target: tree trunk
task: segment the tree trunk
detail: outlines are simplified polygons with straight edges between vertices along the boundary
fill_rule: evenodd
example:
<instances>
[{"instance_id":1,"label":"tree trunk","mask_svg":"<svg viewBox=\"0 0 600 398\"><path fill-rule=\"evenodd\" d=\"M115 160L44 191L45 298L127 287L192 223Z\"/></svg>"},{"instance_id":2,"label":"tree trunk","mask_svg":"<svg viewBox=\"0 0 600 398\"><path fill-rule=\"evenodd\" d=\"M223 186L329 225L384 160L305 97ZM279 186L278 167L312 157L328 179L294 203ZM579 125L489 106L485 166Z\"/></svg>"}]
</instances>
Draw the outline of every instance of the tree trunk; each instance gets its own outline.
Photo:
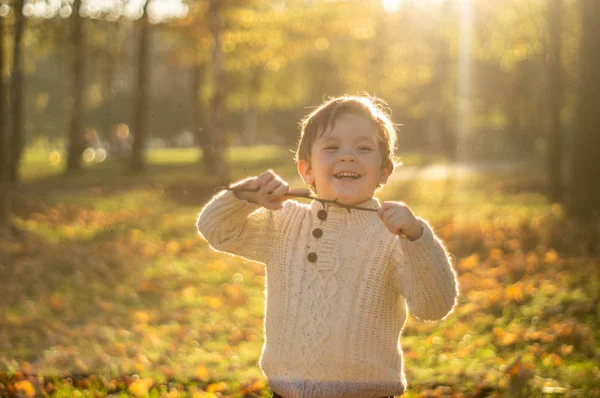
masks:
<instances>
[{"instance_id":1,"label":"tree trunk","mask_svg":"<svg viewBox=\"0 0 600 398\"><path fill-rule=\"evenodd\" d=\"M13 154L10 158L10 168L9 173L11 181L15 184L19 179L19 167L24 145L23 116L22 100L23 92L23 82L22 39L25 26L25 21L23 13L24 0L15 0L14 8L15 16L15 20L13 40L13 59L12 74L10 93L11 98L10 103L11 122L10 143L10 152Z\"/></svg>"},{"instance_id":2,"label":"tree trunk","mask_svg":"<svg viewBox=\"0 0 600 398\"><path fill-rule=\"evenodd\" d=\"M71 117L68 146L66 172L68 173L79 172L82 168L82 154L85 148L85 143L83 127L84 98L83 97L85 83L84 80L84 63L85 34L83 24L83 19L79 14L81 6L81 0L74 0L73 7L73 14L71 15L72 59L72 93L73 105L71 111Z\"/></svg>"},{"instance_id":3,"label":"tree trunk","mask_svg":"<svg viewBox=\"0 0 600 398\"><path fill-rule=\"evenodd\" d=\"M102 63L103 84L102 107L104 110L105 114L100 123L100 128L105 139L111 142L114 134L115 112L114 100L116 96L113 88L116 72L119 66L119 58L115 54L115 50L112 46L103 50L101 65ZM104 29L111 38L111 42L120 42L120 31L123 27L123 24L106 21Z\"/></svg>"},{"instance_id":4,"label":"tree trunk","mask_svg":"<svg viewBox=\"0 0 600 398\"><path fill-rule=\"evenodd\" d=\"M447 94L448 86L452 81L450 74L451 61L449 53L449 44L444 36L435 36L433 43L434 49L436 49L435 64L433 65L434 83L431 100L433 104L434 112L434 126L438 130L436 136L439 137L440 144L447 161L452 163L457 161L457 135L458 133L457 128L451 125L452 118L451 114L453 106L448 100ZM444 15L450 14L452 2L445 0L440 9L440 19L446 24L448 23L444 21Z\"/></svg>"},{"instance_id":5,"label":"tree trunk","mask_svg":"<svg viewBox=\"0 0 600 398\"><path fill-rule=\"evenodd\" d=\"M519 84L521 80L521 62L515 63L513 72L511 72L510 81L508 87L507 95L505 98L505 111L507 122L505 134L505 139L503 143L503 155L508 154L516 155L522 153L522 150L520 142L521 138L521 121Z\"/></svg>"},{"instance_id":6,"label":"tree trunk","mask_svg":"<svg viewBox=\"0 0 600 398\"><path fill-rule=\"evenodd\" d=\"M256 145L257 140L258 112L259 114L257 99L260 92L263 73L263 68L256 67L252 70L251 74L250 91L246 110L244 123L245 125L242 141L245 146L251 146Z\"/></svg>"},{"instance_id":7,"label":"tree trunk","mask_svg":"<svg viewBox=\"0 0 600 398\"><path fill-rule=\"evenodd\" d=\"M548 75L550 110L550 126L547 139L546 169L549 178L548 195L549 199L555 202L560 201L562 196L561 181L561 167L562 163L561 154L561 129L560 118L562 98L562 81L560 64L561 54L561 8L562 0L553 0L548 3L549 10L548 19L550 40L549 38Z\"/></svg>"},{"instance_id":8,"label":"tree trunk","mask_svg":"<svg viewBox=\"0 0 600 398\"><path fill-rule=\"evenodd\" d=\"M5 107L5 87L2 74L0 74L0 113L1 117L0 122L0 234L7 231L10 224L11 203L10 198L10 178L9 169L10 165L9 136L4 117L6 116ZM0 71L4 70L4 18L0 16Z\"/></svg>"},{"instance_id":9,"label":"tree trunk","mask_svg":"<svg viewBox=\"0 0 600 398\"><path fill-rule=\"evenodd\" d=\"M206 134L207 130L204 128L205 120L203 107L200 99L200 95L204 81L205 69L206 65L198 60L195 65L192 66L191 73L191 99L192 121L191 119L192 129L196 143L203 152L207 145Z\"/></svg>"},{"instance_id":10,"label":"tree trunk","mask_svg":"<svg viewBox=\"0 0 600 398\"><path fill-rule=\"evenodd\" d=\"M574 217L588 219L594 215L600 213L600 185L598 181L598 172L600 168L600 108L600 54L597 50L600 46L600 26L597 22L600 18L600 2L596 0L582 0L580 59L578 98L572 160L570 188L567 210L568 214Z\"/></svg>"},{"instance_id":11,"label":"tree trunk","mask_svg":"<svg viewBox=\"0 0 600 398\"><path fill-rule=\"evenodd\" d=\"M204 152L204 165L207 172L212 173L217 177L220 184L229 181L229 172L228 167L225 161L225 149L226 151L224 124L225 87L224 64L221 35L222 30L222 26L220 9L221 5L219 0L210 0L208 15L208 24L213 37L214 43L212 62L212 90L210 124L208 134L208 144Z\"/></svg>"},{"instance_id":12,"label":"tree trunk","mask_svg":"<svg viewBox=\"0 0 600 398\"><path fill-rule=\"evenodd\" d=\"M131 170L134 172L140 172L144 170L146 166L144 156L144 149L146 145L148 137L148 128L146 115L149 103L149 76L150 70L149 59L150 37L150 24L148 14L148 5L150 0L146 0L143 9L143 14L140 20L140 29L139 46L137 70L138 71L136 104L133 128L133 139L131 159Z\"/></svg>"}]
</instances>

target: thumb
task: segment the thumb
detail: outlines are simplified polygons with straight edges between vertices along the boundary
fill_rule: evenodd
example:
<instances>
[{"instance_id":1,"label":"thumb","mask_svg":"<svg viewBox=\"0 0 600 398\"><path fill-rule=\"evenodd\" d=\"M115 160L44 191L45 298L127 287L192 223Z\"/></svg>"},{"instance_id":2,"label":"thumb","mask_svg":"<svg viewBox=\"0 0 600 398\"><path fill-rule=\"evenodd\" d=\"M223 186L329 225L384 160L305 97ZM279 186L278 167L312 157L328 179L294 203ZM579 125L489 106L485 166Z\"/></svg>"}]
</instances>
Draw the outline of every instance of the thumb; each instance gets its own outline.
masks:
<instances>
[{"instance_id":1,"label":"thumb","mask_svg":"<svg viewBox=\"0 0 600 398\"><path fill-rule=\"evenodd\" d=\"M380 218L384 217L383 216L383 214L390 206L389 202L384 202L381 202L380 206L377 210L377 213Z\"/></svg>"}]
</instances>

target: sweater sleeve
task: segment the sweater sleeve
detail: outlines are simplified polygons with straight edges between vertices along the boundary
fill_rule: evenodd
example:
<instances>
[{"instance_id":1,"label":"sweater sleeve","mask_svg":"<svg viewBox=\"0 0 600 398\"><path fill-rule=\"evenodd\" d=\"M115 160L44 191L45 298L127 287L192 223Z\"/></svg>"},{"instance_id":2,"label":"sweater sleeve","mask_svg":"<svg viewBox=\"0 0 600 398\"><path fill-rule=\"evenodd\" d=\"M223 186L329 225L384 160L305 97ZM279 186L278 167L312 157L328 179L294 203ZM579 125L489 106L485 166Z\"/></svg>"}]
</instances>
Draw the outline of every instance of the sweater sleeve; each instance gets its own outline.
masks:
<instances>
[{"instance_id":1,"label":"sweater sleeve","mask_svg":"<svg viewBox=\"0 0 600 398\"><path fill-rule=\"evenodd\" d=\"M197 226L199 232L212 248L216 250L240 256L258 262L266 263L272 253L277 235L276 211L266 209L260 205L239 199L230 191L222 191L211 199L198 215Z\"/></svg>"},{"instance_id":2,"label":"sweater sleeve","mask_svg":"<svg viewBox=\"0 0 600 398\"><path fill-rule=\"evenodd\" d=\"M452 310L456 302L458 295L457 277L452 267L448 253L440 240L436 237L427 221L419 218L424 227L422 236L414 241L398 237L392 251L392 262L395 267L395 278L412 314L420 320L438 320L447 316Z\"/></svg>"}]
</instances>

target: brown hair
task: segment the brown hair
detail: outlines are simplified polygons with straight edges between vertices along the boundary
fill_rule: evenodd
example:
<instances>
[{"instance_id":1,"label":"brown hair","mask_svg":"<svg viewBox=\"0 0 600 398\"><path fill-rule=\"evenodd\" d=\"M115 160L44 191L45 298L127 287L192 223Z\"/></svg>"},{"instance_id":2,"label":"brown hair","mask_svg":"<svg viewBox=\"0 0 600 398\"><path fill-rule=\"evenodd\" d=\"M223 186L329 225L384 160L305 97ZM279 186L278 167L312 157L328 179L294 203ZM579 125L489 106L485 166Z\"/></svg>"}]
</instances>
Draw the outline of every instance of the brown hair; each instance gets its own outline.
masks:
<instances>
[{"instance_id":1,"label":"brown hair","mask_svg":"<svg viewBox=\"0 0 600 398\"><path fill-rule=\"evenodd\" d=\"M334 123L339 116L350 114L362 116L373 122L376 127L380 139L379 145L382 156L382 168L395 165L394 154L397 137L396 130L390 118L385 102L378 98L369 96L353 96L345 95L339 97L331 98L313 111L300 122L301 132L295 158L296 162L303 160L309 161L312 145L315 140L334 127Z\"/></svg>"}]
</instances>

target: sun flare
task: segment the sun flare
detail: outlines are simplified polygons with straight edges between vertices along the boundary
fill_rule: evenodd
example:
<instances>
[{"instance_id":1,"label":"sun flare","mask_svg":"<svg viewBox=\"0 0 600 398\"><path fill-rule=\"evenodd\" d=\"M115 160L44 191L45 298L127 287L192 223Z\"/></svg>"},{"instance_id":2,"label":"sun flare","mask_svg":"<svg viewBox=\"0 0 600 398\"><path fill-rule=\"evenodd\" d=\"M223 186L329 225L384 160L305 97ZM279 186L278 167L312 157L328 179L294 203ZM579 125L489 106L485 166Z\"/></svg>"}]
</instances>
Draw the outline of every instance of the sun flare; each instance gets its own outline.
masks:
<instances>
[{"instance_id":1,"label":"sun flare","mask_svg":"<svg viewBox=\"0 0 600 398\"><path fill-rule=\"evenodd\" d=\"M382 4L386 12L393 12L398 11L401 5L402 0L382 0Z\"/></svg>"}]
</instances>

